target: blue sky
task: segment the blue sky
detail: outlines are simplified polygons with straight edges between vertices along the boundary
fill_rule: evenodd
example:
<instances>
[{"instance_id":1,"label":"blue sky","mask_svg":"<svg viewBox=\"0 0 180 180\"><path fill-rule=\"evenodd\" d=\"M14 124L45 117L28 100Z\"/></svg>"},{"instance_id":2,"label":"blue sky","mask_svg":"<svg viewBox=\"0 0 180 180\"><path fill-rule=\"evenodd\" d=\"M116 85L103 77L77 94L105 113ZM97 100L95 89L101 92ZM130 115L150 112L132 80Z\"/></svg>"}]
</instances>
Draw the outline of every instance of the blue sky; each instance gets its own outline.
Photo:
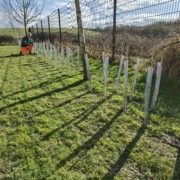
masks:
<instances>
[{"instance_id":1,"label":"blue sky","mask_svg":"<svg viewBox=\"0 0 180 180\"><path fill-rule=\"evenodd\" d=\"M129 25L144 25L157 22L158 21L170 21L175 20L179 17L180 19L180 0L117 0L117 24L122 25L120 24ZM84 27L88 28L104 27L112 25L113 5L113 0L89 0L83 1L86 2L92 2L87 4L85 3L81 0L82 18L83 16ZM40 5L44 4L44 9L41 18L45 17L55 10L64 6L70 2L75 0L39 0ZM71 11L71 4L70 7L68 6L63 13L62 18L62 26L67 27L75 27L76 25L75 10ZM0 11L0 27L8 26L8 22L4 20L3 13L4 12ZM58 19L53 19L55 23ZM175 11L177 13L171 13ZM0 0L0 4L1 2L3 0ZM58 21L56 24L58 25Z\"/></svg>"},{"instance_id":2,"label":"blue sky","mask_svg":"<svg viewBox=\"0 0 180 180\"><path fill-rule=\"evenodd\" d=\"M64 6L65 5L69 2L71 1L69 0L44 0L44 4L45 5L44 8L42 15L42 17L44 17L51 13L53 11ZM42 3L43 1L43 0L41 1Z\"/></svg>"},{"instance_id":3,"label":"blue sky","mask_svg":"<svg viewBox=\"0 0 180 180\"><path fill-rule=\"evenodd\" d=\"M57 9L62 7L67 4L70 0L40 0L39 2L41 6L44 2L44 9L42 13L42 17L44 17L51 13L53 11ZM9 26L8 21L4 21L5 17L4 12L2 10L1 5L0 7L0 27L7 27ZM0 0L0 4L2 3L2 0Z\"/></svg>"}]
</instances>

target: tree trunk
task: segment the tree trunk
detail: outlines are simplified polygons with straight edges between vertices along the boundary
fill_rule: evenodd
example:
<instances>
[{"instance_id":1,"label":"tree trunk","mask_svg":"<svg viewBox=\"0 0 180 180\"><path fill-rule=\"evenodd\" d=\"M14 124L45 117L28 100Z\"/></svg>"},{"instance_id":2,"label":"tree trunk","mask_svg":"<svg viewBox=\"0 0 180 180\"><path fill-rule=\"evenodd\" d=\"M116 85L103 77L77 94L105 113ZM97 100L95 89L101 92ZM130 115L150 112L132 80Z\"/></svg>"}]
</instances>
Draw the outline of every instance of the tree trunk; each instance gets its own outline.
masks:
<instances>
[{"instance_id":1,"label":"tree trunk","mask_svg":"<svg viewBox=\"0 0 180 180\"><path fill-rule=\"evenodd\" d=\"M27 26L28 25L24 24L25 35L27 35Z\"/></svg>"},{"instance_id":2,"label":"tree trunk","mask_svg":"<svg viewBox=\"0 0 180 180\"><path fill-rule=\"evenodd\" d=\"M25 34L27 37L27 15L26 8L25 1L23 0L23 10L24 22L24 26Z\"/></svg>"}]
</instances>

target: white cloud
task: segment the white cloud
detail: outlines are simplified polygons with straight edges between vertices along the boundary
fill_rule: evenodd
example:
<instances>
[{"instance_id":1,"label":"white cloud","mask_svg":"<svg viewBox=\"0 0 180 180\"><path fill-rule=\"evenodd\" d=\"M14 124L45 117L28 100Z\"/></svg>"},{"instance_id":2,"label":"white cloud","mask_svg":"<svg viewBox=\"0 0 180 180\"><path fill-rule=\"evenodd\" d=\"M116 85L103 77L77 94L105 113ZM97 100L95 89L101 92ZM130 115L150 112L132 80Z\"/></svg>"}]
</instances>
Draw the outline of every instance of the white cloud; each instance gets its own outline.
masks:
<instances>
[{"instance_id":1,"label":"white cloud","mask_svg":"<svg viewBox=\"0 0 180 180\"><path fill-rule=\"evenodd\" d=\"M9 21L6 14L4 13L6 12L0 11L0 26L1 28L5 27L9 27L10 26Z\"/></svg>"},{"instance_id":2,"label":"white cloud","mask_svg":"<svg viewBox=\"0 0 180 180\"><path fill-rule=\"evenodd\" d=\"M55 10L56 9L64 7L64 6L69 2L65 1L62 2L57 1L53 3L50 5L51 8Z\"/></svg>"},{"instance_id":3,"label":"white cloud","mask_svg":"<svg viewBox=\"0 0 180 180\"><path fill-rule=\"evenodd\" d=\"M168 12L172 11L175 6L178 5L179 0L150 0L118 0L117 3L117 24L138 24L142 23L142 24L146 23L164 20L165 21L178 18L178 13L174 14L171 13L166 15L160 15L164 12ZM84 28L91 28L104 27L112 25L113 17L113 10L114 0L92 0L88 1L82 0L81 5L83 24ZM74 0L65 0L61 1L55 0L46 0L45 6L41 18L45 18L49 15L55 10L59 8L61 9L61 19L62 27L67 28L77 27L76 17L76 13L75 9ZM3 13L0 11L0 26L6 26L8 23L4 21ZM54 27L58 26L57 14L54 19L52 17L52 22ZM43 5L44 0L40 1L40 5ZM175 8L180 12L180 6ZM156 4L158 4L161 3L157 8ZM45 21L46 24L46 18Z\"/></svg>"},{"instance_id":4,"label":"white cloud","mask_svg":"<svg viewBox=\"0 0 180 180\"><path fill-rule=\"evenodd\" d=\"M170 21L178 19L178 17L180 13L180 8L179 0L150 0L152 1L146 0L120 0L122 1L117 1L117 24L132 25L146 25L152 23L154 23L160 21ZM84 19L83 17L85 28L95 28L99 27L103 28L107 26L112 26L113 16L113 7L114 5L113 0L98 0L93 3L86 3L82 0L82 4L89 7L89 11L85 10L84 9L88 9L83 7L84 16ZM175 13L173 13L175 10L179 12ZM86 12L88 12L88 15L86 15ZM89 19L86 17L90 17Z\"/></svg>"}]
</instances>

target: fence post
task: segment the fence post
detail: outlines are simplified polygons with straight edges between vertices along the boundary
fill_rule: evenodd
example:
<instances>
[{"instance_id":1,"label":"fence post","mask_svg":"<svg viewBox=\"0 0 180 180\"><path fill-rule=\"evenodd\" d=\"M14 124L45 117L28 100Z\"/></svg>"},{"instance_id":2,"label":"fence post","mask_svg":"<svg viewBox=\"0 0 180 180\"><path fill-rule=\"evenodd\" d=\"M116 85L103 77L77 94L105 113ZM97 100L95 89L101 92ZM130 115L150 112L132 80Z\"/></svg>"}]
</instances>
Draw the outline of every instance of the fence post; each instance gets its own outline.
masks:
<instances>
[{"instance_id":1,"label":"fence post","mask_svg":"<svg viewBox=\"0 0 180 180\"><path fill-rule=\"evenodd\" d=\"M80 71L80 52L78 51L80 51L78 46L77 53L77 70Z\"/></svg>"},{"instance_id":2,"label":"fence post","mask_svg":"<svg viewBox=\"0 0 180 180\"><path fill-rule=\"evenodd\" d=\"M89 75L87 71L85 56L86 52L85 40L83 30L82 20L81 13L80 4L79 0L75 0L76 12L77 20L79 35L80 41L80 45L81 55L83 62L83 70L84 80L88 80L90 79Z\"/></svg>"},{"instance_id":3,"label":"fence post","mask_svg":"<svg viewBox=\"0 0 180 180\"><path fill-rule=\"evenodd\" d=\"M51 36L50 23L49 16L47 17L48 19L48 26L49 38L50 44L51 42Z\"/></svg>"},{"instance_id":4,"label":"fence post","mask_svg":"<svg viewBox=\"0 0 180 180\"><path fill-rule=\"evenodd\" d=\"M112 61L116 60L115 59L115 55L116 43L116 18L117 4L117 0L114 0L113 16L113 24L112 39Z\"/></svg>"},{"instance_id":5,"label":"fence post","mask_svg":"<svg viewBox=\"0 0 180 180\"><path fill-rule=\"evenodd\" d=\"M36 26L37 36L38 41L39 41L39 37L38 26L36 22Z\"/></svg>"},{"instance_id":6,"label":"fence post","mask_svg":"<svg viewBox=\"0 0 180 180\"><path fill-rule=\"evenodd\" d=\"M62 37L61 24L61 20L60 13L60 9L58 9L58 14L59 28L59 38L60 48L61 46L62 41Z\"/></svg>"},{"instance_id":7,"label":"fence post","mask_svg":"<svg viewBox=\"0 0 180 180\"><path fill-rule=\"evenodd\" d=\"M34 27L32 25L32 32L31 32L32 34L33 40L35 35L34 32Z\"/></svg>"},{"instance_id":8,"label":"fence post","mask_svg":"<svg viewBox=\"0 0 180 180\"><path fill-rule=\"evenodd\" d=\"M44 42L44 37L43 24L42 19L41 22L41 30L42 42Z\"/></svg>"},{"instance_id":9,"label":"fence post","mask_svg":"<svg viewBox=\"0 0 180 180\"><path fill-rule=\"evenodd\" d=\"M78 45L80 48L80 37L79 28L78 31Z\"/></svg>"}]
</instances>

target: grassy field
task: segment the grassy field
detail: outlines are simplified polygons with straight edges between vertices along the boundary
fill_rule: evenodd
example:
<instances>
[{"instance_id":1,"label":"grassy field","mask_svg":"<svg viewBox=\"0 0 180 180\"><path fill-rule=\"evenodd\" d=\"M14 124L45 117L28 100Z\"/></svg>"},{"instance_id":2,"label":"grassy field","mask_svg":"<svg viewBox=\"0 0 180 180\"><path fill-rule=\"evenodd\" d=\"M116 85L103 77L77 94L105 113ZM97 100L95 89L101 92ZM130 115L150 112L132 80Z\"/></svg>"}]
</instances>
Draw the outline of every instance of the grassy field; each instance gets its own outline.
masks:
<instances>
[{"instance_id":1,"label":"grassy field","mask_svg":"<svg viewBox=\"0 0 180 180\"><path fill-rule=\"evenodd\" d=\"M101 61L90 59L93 93L87 92L87 82L82 80L82 72L62 67L60 62L52 60L51 62L45 57L30 56L22 57L11 56L12 53L17 54L19 50L18 47L0 47L0 158L0 179L21 179L25 180L36 179L114 179L178 179L180 176L180 152L179 148L180 126L180 84L163 79L162 82L156 112L151 115L148 128L144 130L141 125L143 118L143 97L145 81L145 76L141 74L138 78L137 94L133 101L129 103L127 112L123 112L122 108L123 104L121 85L118 94L113 93L114 78L117 71L117 65L111 65L109 73L109 85L108 90L109 94L106 100L103 97L103 87L102 66ZM129 74L131 79L134 71L131 69Z\"/></svg>"},{"instance_id":2,"label":"grassy field","mask_svg":"<svg viewBox=\"0 0 180 180\"><path fill-rule=\"evenodd\" d=\"M15 38L20 38L24 36L24 29L22 28L16 28L15 27L14 32L12 28L0 28L0 35L4 35L11 36ZM66 33L66 32L77 35L78 31L77 32L77 28L72 29L62 28L62 33ZM99 32L89 30L85 29L84 32L84 33L88 35L92 35L94 36L99 35ZM51 33L59 33L59 29L57 28L52 28L51 31ZM44 28L43 31L44 33L48 33L48 31L49 33L48 28ZM41 28L40 27L39 32L41 32ZM34 30L36 34L36 29L34 29Z\"/></svg>"},{"instance_id":3,"label":"grassy field","mask_svg":"<svg viewBox=\"0 0 180 180\"><path fill-rule=\"evenodd\" d=\"M4 35L11 36L15 38L20 38L24 36L24 29L22 28L16 28L15 27L14 32L12 28L0 28L0 35Z\"/></svg>"}]
</instances>

